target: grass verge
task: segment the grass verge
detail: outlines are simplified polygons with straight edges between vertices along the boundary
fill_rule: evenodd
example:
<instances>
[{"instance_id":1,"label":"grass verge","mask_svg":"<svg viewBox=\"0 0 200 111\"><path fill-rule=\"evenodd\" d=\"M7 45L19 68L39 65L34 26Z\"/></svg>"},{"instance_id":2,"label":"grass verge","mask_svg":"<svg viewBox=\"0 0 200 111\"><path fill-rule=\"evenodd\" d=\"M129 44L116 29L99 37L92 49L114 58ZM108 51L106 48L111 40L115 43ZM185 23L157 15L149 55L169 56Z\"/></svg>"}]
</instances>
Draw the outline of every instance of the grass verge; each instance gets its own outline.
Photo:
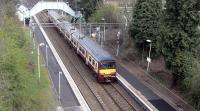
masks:
<instances>
[{"instance_id":1,"label":"grass verge","mask_svg":"<svg viewBox=\"0 0 200 111\"><path fill-rule=\"evenodd\" d=\"M47 71L45 67L41 67L41 82L38 81L37 62L37 53L36 49L33 49L32 38L30 38L29 31L28 29L21 28L22 26L13 18L5 18L4 23L0 28L0 41L1 45L0 52L0 83L1 81L0 88L0 111L9 111L13 110L20 111L31 111L50 110L54 110L57 105L57 101L51 86L51 82L49 79Z\"/></svg>"}]
</instances>

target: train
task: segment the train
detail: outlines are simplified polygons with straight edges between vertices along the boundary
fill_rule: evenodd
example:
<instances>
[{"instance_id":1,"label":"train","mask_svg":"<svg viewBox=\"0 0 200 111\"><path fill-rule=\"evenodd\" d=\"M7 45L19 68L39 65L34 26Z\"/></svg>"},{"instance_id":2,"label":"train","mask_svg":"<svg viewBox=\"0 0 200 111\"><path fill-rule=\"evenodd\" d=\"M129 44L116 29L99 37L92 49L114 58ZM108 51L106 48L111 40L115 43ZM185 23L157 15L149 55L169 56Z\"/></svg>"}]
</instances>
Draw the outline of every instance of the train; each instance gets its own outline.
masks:
<instances>
[{"instance_id":1,"label":"train","mask_svg":"<svg viewBox=\"0 0 200 111\"><path fill-rule=\"evenodd\" d=\"M91 70L92 70L95 72L95 76L98 82L113 82L117 80L116 77L117 70L116 67L116 62L112 56L93 40L89 37L85 35L79 30L68 20L56 11L48 11L48 14L49 22L53 23L55 26L64 37L70 45L71 46L75 49L76 53L81 56L81 57L85 62L85 64L89 66Z\"/></svg>"}]
</instances>

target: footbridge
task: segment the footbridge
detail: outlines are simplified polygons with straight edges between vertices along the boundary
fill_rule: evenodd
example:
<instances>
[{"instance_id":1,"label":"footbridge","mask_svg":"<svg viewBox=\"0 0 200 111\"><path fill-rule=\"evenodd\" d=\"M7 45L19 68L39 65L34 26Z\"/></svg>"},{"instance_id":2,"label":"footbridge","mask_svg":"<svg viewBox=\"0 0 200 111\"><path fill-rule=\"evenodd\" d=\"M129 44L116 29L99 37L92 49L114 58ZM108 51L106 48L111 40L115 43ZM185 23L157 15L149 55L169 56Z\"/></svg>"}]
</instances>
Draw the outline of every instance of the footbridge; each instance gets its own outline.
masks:
<instances>
[{"instance_id":1,"label":"footbridge","mask_svg":"<svg viewBox=\"0 0 200 111\"><path fill-rule=\"evenodd\" d=\"M27 10L22 12L24 12L23 15L27 18L31 17L44 10L63 10L61 11L65 12L73 17L79 17L79 15L75 13L75 11L70 8L72 7L68 7L70 6L64 2L60 2L56 1L58 2L44 1L39 1L36 5L32 6L34 7L30 9L25 9Z\"/></svg>"}]
</instances>

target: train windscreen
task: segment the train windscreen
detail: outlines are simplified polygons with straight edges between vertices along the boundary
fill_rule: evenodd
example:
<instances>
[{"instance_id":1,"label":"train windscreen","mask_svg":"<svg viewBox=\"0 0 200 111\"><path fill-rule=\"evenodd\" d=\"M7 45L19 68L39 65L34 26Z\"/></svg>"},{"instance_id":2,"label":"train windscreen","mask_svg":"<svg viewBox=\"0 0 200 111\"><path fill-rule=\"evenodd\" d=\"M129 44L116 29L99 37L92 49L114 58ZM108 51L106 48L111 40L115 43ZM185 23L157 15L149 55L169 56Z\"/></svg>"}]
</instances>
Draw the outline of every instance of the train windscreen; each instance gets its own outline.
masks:
<instances>
[{"instance_id":1,"label":"train windscreen","mask_svg":"<svg viewBox=\"0 0 200 111\"><path fill-rule=\"evenodd\" d=\"M116 68L116 66L115 62L103 62L102 64L101 62L100 68L103 69L112 69Z\"/></svg>"}]
</instances>

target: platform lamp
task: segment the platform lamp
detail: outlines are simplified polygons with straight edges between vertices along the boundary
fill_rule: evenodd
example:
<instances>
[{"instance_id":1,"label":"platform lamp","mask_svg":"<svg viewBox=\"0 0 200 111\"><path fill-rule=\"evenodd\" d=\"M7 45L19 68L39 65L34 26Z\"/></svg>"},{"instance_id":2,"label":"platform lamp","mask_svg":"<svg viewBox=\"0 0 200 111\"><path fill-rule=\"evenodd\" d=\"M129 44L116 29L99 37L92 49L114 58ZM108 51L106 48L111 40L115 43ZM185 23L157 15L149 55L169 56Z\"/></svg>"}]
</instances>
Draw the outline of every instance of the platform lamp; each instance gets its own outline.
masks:
<instances>
[{"instance_id":1,"label":"platform lamp","mask_svg":"<svg viewBox=\"0 0 200 111\"><path fill-rule=\"evenodd\" d=\"M147 63L148 61L147 68L147 74L149 70L149 67L151 60L150 56L151 52L152 41L148 39L149 40L145 40L150 44L149 55L147 58Z\"/></svg>"},{"instance_id":2,"label":"platform lamp","mask_svg":"<svg viewBox=\"0 0 200 111\"><path fill-rule=\"evenodd\" d=\"M61 98L61 77L62 73L63 72L59 71L59 101Z\"/></svg>"},{"instance_id":3,"label":"platform lamp","mask_svg":"<svg viewBox=\"0 0 200 111\"><path fill-rule=\"evenodd\" d=\"M41 78L40 69L40 56L39 58L40 54L39 48L45 46L45 44L44 43L40 43L38 46L38 73L39 83L40 81L40 76Z\"/></svg>"},{"instance_id":4,"label":"platform lamp","mask_svg":"<svg viewBox=\"0 0 200 111\"><path fill-rule=\"evenodd\" d=\"M103 21L104 26L103 37L103 41L105 41L105 18L100 19Z\"/></svg>"}]
</instances>

